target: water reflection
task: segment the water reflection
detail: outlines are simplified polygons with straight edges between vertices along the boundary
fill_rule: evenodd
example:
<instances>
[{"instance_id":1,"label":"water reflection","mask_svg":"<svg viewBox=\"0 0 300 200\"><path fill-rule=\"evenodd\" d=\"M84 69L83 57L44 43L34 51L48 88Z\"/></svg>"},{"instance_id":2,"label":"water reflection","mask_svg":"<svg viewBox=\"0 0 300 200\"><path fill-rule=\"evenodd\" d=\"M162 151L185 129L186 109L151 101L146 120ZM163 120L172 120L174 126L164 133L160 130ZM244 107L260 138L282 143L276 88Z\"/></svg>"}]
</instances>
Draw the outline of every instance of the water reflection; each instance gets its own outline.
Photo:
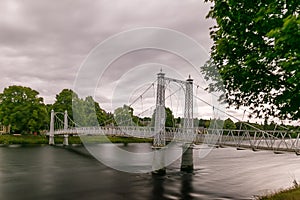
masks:
<instances>
[{"instance_id":1,"label":"water reflection","mask_svg":"<svg viewBox=\"0 0 300 200\"><path fill-rule=\"evenodd\" d=\"M45 199L114 199L128 199L132 200L139 199L206 199L249 199L254 195L270 192L292 186L293 179L300 180L300 157L288 153L279 155L264 151L254 152L249 150L238 151L233 148L215 149L206 157L201 160L195 159L195 171L191 173L180 173L180 159L167 168L167 174L163 176L157 176L149 174L132 174L117 171L107 167L96 160L73 152L66 149L47 146L44 147L24 147L16 148L0 147L0 199L18 200ZM144 145L130 144L125 148L139 149L150 148ZM107 152L109 148L105 146L103 151ZM75 147L82 151L82 147ZM194 156L199 155L195 151Z\"/></svg>"},{"instance_id":2,"label":"water reflection","mask_svg":"<svg viewBox=\"0 0 300 200\"><path fill-rule=\"evenodd\" d=\"M182 199L192 199L190 200L195 199L191 195L193 192L193 185L192 187L193 179L193 174L191 173L184 173L181 179L181 191Z\"/></svg>"},{"instance_id":3,"label":"water reflection","mask_svg":"<svg viewBox=\"0 0 300 200\"><path fill-rule=\"evenodd\" d=\"M165 189L164 188L165 176L161 176L153 174L152 175L152 187L153 185L152 195L153 195L151 199L153 200L164 199L164 198Z\"/></svg>"},{"instance_id":4,"label":"water reflection","mask_svg":"<svg viewBox=\"0 0 300 200\"><path fill-rule=\"evenodd\" d=\"M168 175L163 176L157 175L152 174L152 195L151 199L153 200L162 199L194 199L193 195L194 191L193 186L193 176L195 176L191 173L184 173L178 172L174 174L173 174L171 179Z\"/></svg>"}]
</instances>

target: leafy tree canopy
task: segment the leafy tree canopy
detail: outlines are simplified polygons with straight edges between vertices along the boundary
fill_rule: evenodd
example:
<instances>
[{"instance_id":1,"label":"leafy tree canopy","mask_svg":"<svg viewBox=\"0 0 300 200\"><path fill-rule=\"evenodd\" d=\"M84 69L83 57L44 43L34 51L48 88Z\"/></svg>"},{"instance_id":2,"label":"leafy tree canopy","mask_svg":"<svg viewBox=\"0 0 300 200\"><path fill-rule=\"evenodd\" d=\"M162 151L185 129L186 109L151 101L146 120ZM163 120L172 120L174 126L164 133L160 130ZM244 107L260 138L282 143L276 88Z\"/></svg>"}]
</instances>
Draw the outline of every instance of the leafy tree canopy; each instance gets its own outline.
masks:
<instances>
[{"instance_id":1,"label":"leafy tree canopy","mask_svg":"<svg viewBox=\"0 0 300 200\"><path fill-rule=\"evenodd\" d=\"M215 82L209 86L211 90L220 90L223 85L224 97L229 104L239 108L239 106L248 106L257 117L266 117L273 116L281 118L296 119L300 119L300 16L299 18L300 5L298 0L204 0L213 2L214 4L207 16L216 20L218 25L211 27L210 35L214 42L211 52L211 59L203 68L207 79L211 79Z\"/></svg>"},{"instance_id":2,"label":"leafy tree canopy","mask_svg":"<svg viewBox=\"0 0 300 200\"><path fill-rule=\"evenodd\" d=\"M233 129L233 130L237 128L234 122L229 118L227 118L224 122L223 128L226 129Z\"/></svg>"},{"instance_id":3,"label":"leafy tree canopy","mask_svg":"<svg viewBox=\"0 0 300 200\"><path fill-rule=\"evenodd\" d=\"M56 112L63 112L67 111L70 118L73 119L72 104L73 100L71 99L78 99L78 95L73 91L70 89L63 89L60 93L56 95L56 99L52 107L52 109Z\"/></svg>"},{"instance_id":4,"label":"leafy tree canopy","mask_svg":"<svg viewBox=\"0 0 300 200\"><path fill-rule=\"evenodd\" d=\"M75 120L78 125L83 126L96 126L100 125L101 126L105 125L108 120L109 115L102 109L100 107L99 103L94 100L91 96L86 97L85 99L77 98L77 95L73 100L73 113L75 116Z\"/></svg>"},{"instance_id":5,"label":"leafy tree canopy","mask_svg":"<svg viewBox=\"0 0 300 200\"><path fill-rule=\"evenodd\" d=\"M175 120L172 110L168 107L167 106L165 110L166 116L165 127L175 127Z\"/></svg>"},{"instance_id":6,"label":"leafy tree canopy","mask_svg":"<svg viewBox=\"0 0 300 200\"><path fill-rule=\"evenodd\" d=\"M168 107L165 107L165 125L166 129L168 127L175 127L176 123L181 123L181 119L179 118L178 117L178 122L176 122L176 121L173 114L172 110ZM152 126L154 126L155 122L155 118L156 110L155 108L152 116L151 125Z\"/></svg>"},{"instance_id":7,"label":"leafy tree canopy","mask_svg":"<svg viewBox=\"0 0 300 200\"><path fill-rule=\"evenodd\" d=\"M48 118L46 108L41 97L37 96L40 94L38 92L28 87L18 86L14 85L4 89L3 93L0 94L0 122L5 125L11 125L12 132L21 133L38 131L42 129L46 129L48 124L47 123Z\"/></svg>"},{"instance_id":8,"label":"leafy tree canopy","mask_svg":"<svg viewBox=\"0 0 300 200\"><path fill-rule=\"evenodd\" d=\"M79 98L77 93L76 93L70 89L63 89L60 93L56 95L56 100L54 104L52 106L52 110L53 108L55 112L59 112L63 113L67 110L69 116L74 122L74 116L73 116L75 113L76 117L75 121L78 125L85 126L95 126L99 125L104 126L107 121L109 117L109 115L100 107L99 103L94 100L91 96L86 97L85 99ZM63 119L63 115L59 115L58 117L60 117L62 121Z\"/></svg>"},{"instance_id":9,"label":"leafy tree canopy","mask_svg":"<svg viewBox=\"0 0 300 200\"><path fill-rule=\"evenodd\" d=\"M135 126L139 124L139 118L133 115L134 109L132 107L125 105L122 106L124 107L120 107L116 109L115 109L114 113L114 117L115 121L118 126Z\"/></svg>"}]
</instances>

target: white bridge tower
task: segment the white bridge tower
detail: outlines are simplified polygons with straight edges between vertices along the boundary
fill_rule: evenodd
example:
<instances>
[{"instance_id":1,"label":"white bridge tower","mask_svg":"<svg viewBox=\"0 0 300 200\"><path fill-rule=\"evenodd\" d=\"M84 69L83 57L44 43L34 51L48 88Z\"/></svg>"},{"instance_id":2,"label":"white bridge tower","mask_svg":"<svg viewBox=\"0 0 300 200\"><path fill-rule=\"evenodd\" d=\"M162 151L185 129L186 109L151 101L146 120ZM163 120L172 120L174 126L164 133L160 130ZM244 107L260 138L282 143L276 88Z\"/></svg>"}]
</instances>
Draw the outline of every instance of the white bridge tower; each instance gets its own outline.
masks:
<instances>
[{"instance_id":1,"label":"white bridge tower","mask_svg":"<svg viewBox=\"0 0 300 200\"><path fill-rule=\"evenodd\" d=\"M181 168L182 171L193 171L193 154L192 143L194 135L193 112L193 80L189 75L189 78L185 81L165 77L165 74L161 72L156 75L158 75L156 104L155 115L155 128L154 126L155 134L153 143L153 147L157 150L154 152L156 155L154 159L154 163L155 173L165 173L164 157L163 152L165 151L160 151L161 148L164 148L166 142L165 139L165 122L166 118L165 109L165 91L166 87L165 84L166 80L175 82L180 84L184 86L185 92L185 106L184 110L183 133L183 150Z\"/></svg>"}]
</instances>

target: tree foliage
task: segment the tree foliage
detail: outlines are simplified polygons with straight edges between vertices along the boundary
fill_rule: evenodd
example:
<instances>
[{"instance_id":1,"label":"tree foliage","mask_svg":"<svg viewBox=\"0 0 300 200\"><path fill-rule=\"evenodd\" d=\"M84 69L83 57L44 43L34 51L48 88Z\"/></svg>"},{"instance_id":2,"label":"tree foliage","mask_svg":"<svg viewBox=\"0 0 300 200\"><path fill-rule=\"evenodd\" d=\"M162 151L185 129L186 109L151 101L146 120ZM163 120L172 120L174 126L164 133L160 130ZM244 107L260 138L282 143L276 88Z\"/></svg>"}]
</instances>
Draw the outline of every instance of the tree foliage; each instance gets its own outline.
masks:
<instances>
[{"instance_id":1,"label":"tree foliage","mask_svg":"<svg viewBox=\"0 0 300 200\"><path fill-rule=\"evenodd\" d=\"M229 118L227 118L224 122L223 128L225 129L229 129L234 130L237 128L234 122Z\"/></svg>"},{"instance_id":2,"label":"tree foliage","mask_svg":"<svg viewBox=\"0 0 300 200\"><path fill-rule=\"evenodd\" d=\"M181 119L179 118L177 118L178 120L179 121L175 120L172 110L169 107L165 107L165 127L175 127L176 123L181 123ZM156 110L155 108L152 116L151 125L152 126L154 126L155 122L155 118Z\"/></svg>"},{"instance_id":3,"label":"tree foliage","mask_svg":"<svg viewBox=\"0 0 300 200\"><path fill-rule=\"evenodd\" d=\"M78 98L76 94L74 99L73 97L73 113L75 120L76 123L81 126L104 126L108 120L108 114L101 108L100 107L99 103L94 100L91 96L89 96L84 99Z\"/></svg>"},{"instance_id":4,"label":"tree foliage","mask_svg":"<svg viewBox=\"0 0 300 200\"><path fill-rule=\"evenodd\" d=\"M300 7L299 1L292 0L211 0L214 4L207 16L216 20L218 25L211 27L210 35L214 42L211 52L211 59L203 68L207 79L215 81L210 87L211 90L220 90L223 85L224 97L229 104L238 108L241 106L248 106L257 117L264 117L273 116L281 118L300 119L300 19L299 15Z\"/></svg>"},{"instance_id":5,"label":"tree foliage","mask_svg":"<svg viewBox=\"0 0 300 200\"><path fill-rule=\"evenodd\" d=\"M120 108L115 109L114 114L114 119L116 123L116 125L121 126L133 126L142 125L141 121L138 117L133 115L134 110L133 108L127 105L123 105L123 107L118 107Z\"/></svg>"},{"instance_id":6,"label":"tree foliage","mask_svg":"<svg viewBox=\"0 0 300 200\"><path fill-rule=\"evenodd\" d=\"M165 128L166 127L175 127L175 120L172 110L168 107L167 106L165 110L166 116Z\"/></svg>"},{"instance_id":7,"label":"tree foliage","mask_svg":"<svg viewBox=\"0 0 300 200\"><path fill-rule=\"evenodd\" d=\"M52 108L55 112L59 112L63 113L66 111L68 112L68 116L73 120L73 112L72 108L73 98L77 100L78 100L78 96L75 92L70 89L63 89L60 93L56 95L56 99L52 107Z\"/></svg>"},{"instance_id":8,"label":"tree foliage","mask_svg":"<svg viewBox=\"0 0 300 200\"><path fill-rule=\"evenodd\" d=\"M47 111L42 98L38 96L39 94L38 92L28 87L16 86L10 86L4 89L3 93L0 94L0 122L4 125L11 125L11 130L16 133L37 132L42 129L46 129L48 124L47 123L48 120Z\"/></svg>"},{"instance_id":9,"label":"tree foliage","mask_svg":"<svg viewBox=\"0 0 300 200\"><path fill-rule=\"evenodd\" d=\"M99 103L94 100L91 96L89 96L83 99L78 97L78 94L70 89L63 89L60 93L56 95L56 100L52 107L52 109L56 112L60 112L62 113L66 111L68 112L68 116L79 125L84 126L92 126L105 125L105 124L109 117L107 113L100 107ZM76 115L75 120L74 118L74 114ZM61 116L57 116L62 118L62 114Z\"/></svg>"}]
</instances>

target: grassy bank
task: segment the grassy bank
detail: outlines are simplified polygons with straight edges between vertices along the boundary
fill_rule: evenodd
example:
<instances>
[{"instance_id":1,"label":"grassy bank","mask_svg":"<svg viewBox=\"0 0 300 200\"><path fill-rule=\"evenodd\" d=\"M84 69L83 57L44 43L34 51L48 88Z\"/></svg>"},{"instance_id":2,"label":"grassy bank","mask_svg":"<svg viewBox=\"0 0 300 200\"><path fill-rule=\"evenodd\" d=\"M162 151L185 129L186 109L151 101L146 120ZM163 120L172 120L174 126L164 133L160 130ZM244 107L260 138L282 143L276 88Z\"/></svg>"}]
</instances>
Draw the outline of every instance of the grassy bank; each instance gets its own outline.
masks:
<instances>
[{"instance_id":1,"label":"grassy bank","mask_svg":"<svg viewBox=\"0 0 300 200\"><path fill-rule=\"evenodd\" d=\"M291 188L286 190L281 191L277 193L261 197L258 198L258 200L299 200L300 198L300 187L296 181L294 181L294 187Z\"/></svg>"},{"instance_id":2,"label":"grassy bank","mask_svg":"<svg viewBox=\"0 0 300 200\"><path fill-rule=\"evenodd\" d=\"M11 144L47 144L49 143L48 138L47 136L39 135L36 136L32 135L0 135L0 144L8 145ZM80 144L81 142L79 137L69 137L69 143L72 144ZM56 144L63 143L63 137L55 137L55 142Z\"/></svg>"},{"instance_id":3,"label":"grassy bank","mask_svg":"<svg viewBox=\"0 0 300 200\"><path fill-rule=\"evenodd\" d=\"M0 135L0 144L8 145L11 144L48 144L48 138L49 137L40 135L36 136L32 135ZM98 143L106 143L110 141L110 142L115 143L139 143L152 142L152 139L135 138L125 137L107 137L107 138L103 136L90 136L83 139L87 142ZM82 142L79 136L70 136L69 139L69 144L81 144ZM53 139L55 139L55 144L62 144L63 142L63 137L61 136L57 136Z\"/></svg>"}]
</instances>

